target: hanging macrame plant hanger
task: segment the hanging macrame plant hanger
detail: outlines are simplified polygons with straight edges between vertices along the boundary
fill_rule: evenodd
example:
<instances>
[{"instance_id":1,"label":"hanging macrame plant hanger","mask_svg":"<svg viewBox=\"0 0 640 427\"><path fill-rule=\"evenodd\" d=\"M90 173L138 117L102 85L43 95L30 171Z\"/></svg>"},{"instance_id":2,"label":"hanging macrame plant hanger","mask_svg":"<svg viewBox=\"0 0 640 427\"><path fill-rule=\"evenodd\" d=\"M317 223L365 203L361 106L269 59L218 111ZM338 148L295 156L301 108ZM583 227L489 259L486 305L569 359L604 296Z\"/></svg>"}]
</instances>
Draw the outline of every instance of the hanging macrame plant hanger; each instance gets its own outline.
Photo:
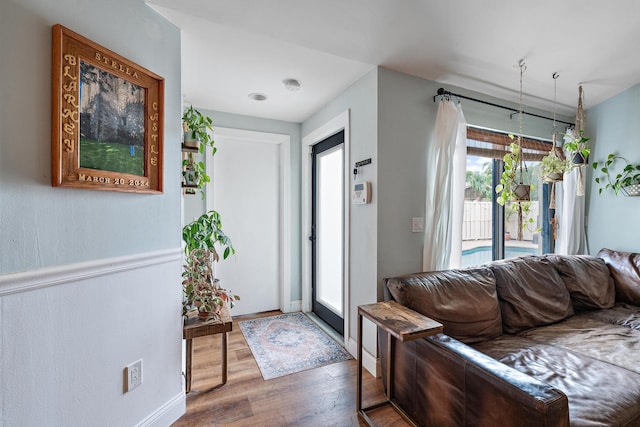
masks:
<instances>
[{"instance_id":1,"label":"hanging macrame plant hanger","mask_svg":"<svg viewBox=\"0 0 640 427\"><path fill-rule=\"evenodd\" d=\"M583 167L587 165L588 161L581 153L577 153L574 157L573 161L577 168L577 183L576 196L584 196L585 192L585 180L583 171ZM584 134L584 129L585 115L583 107L583 88L581 84L579 87L579 94L575 125L574 138L582 137ZM579 160L575 157L579 155L583 158Z\"/></svg>"},{"instance_id":2,"label":"hanging macrame plant hanger","mask_svg":"<svg viewBox=\"0 0 640 427\"><path fill-rule=\"evenodd\" d=\"M518 113L519 123L519 132L516 143L519 151L518 162L516 166L516 176L519 176L518 182L514 184L512 189L513 197L513 201L518 203L530 201L531 184L524 184L524 174L528 174L526 163L524 160L524 155L522 142L523 136L523 117L524 113L523 98L523 75L526 68L526 64L522 58L517 65L520 69L519 111Z\"/></svg>"}]
</instances>

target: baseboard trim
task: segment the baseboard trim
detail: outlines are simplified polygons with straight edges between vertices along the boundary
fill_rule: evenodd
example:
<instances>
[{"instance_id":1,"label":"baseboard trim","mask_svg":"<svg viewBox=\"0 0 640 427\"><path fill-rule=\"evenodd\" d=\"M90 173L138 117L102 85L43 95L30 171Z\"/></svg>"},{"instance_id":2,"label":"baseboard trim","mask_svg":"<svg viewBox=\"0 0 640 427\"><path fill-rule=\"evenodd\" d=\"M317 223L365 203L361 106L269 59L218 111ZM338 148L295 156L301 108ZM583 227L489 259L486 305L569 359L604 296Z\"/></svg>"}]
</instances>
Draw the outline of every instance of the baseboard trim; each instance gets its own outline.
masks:
<instances>
[{"instance_id":1,"label":"baseboard trim","mask_svg":"<svg viewBox=\"0 0 640 427\"><path fill-rule=\"evenodd\" d=\"M171 425L181 417L186 411L186 397L185 393L181 391L180 393L175 396L135 426L138 427L163 427Z\"/></svg>"},{"instance_id":2,"label":"baseboard trim","mask_svg":"<svg viewBox=\"0 0 640 427\"><path fill-rule=\"evenodd\" d=\"M302 301L300 300L290 301L290 312L297 312L302 311Z\"/></svg>"},{"instance_id":3,"label":"baseboard trim","mask_svg":"<svg viewBox=\"0 0 640 427\"><path fill-rule=\"evenodd\" d=\"M60 266L50 267L25 272L15 273L0 276L0 296L2 296L55 286L125 271L181 260L182 252L181 248L172 249L98 260Z\"/></svg>"},{"instance_id":4,"label":"baseboard trim","mask_svg":"<svg viewBox=\"0 0 640 427\"><path fill-rule=\"evenodd\" d=\"M364 368L377 378L381 377L381 370L380 359L376 357L369 352L363 347L362 356L362 364ZM349 337L347 349L356 359L357 357L357 341Z\"/></svg>"}]
</instances>

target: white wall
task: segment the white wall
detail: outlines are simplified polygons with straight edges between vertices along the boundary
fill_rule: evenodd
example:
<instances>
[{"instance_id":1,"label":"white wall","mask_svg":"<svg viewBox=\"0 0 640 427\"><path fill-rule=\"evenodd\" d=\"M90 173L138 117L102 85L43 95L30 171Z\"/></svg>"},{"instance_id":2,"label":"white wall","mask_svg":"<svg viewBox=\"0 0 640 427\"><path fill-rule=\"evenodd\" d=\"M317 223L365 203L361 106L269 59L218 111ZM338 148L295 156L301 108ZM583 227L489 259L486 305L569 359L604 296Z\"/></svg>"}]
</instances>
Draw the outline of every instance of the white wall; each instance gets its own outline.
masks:
<instances>
[{"instance_id":1,"label":"white wall","mask_svg":"<svg viewBox=\"0 0 640 427\"><path fill-rule=\"evenodd\" d=\"M57 0L2 0L0 19L0 76L0 275L0 425L101 425L170 424L184 409L181 372L180 241L180 63L180 32L139 0ZM57 22L118 53L165 78L165 162L163 195L142 195L51 187L51 26ZM144 383L136 390L123 395L123 367L141 357L144 361Z\"/></svg>"},{"instance_id":2,"label":"white wall","mask_svg":"<svg viewBox=\"0 0 640 427\"><path fill-rule=\"evenodd\" d=\"M640 85L636 85L622 93L586 111L586 136L592 138L592 149L590 161L604 161L609 153L621 155L634 164L640 164L640 145L638 141L640 133L640 122L637 118L640 114ZM589 252L594 255L602 248L607 248L624 251L640 252L640 228L637 224L638 212L640 212L640 197L615 196L610 190L598 195L599 185L593 181L593 169L588 166L586 177L587 197L586 201L588 222L587 229Z\"/></svg>"},{"instance_id":3,"label":"white wall","mask_svg":"<svg viewBox=\"0 0 640 427\"><path fill-rule=\"evenodd\" d=\"M212 117L214 127L221 127L235 129L290 135L291 188L290 200L291 204L291 258L290 262L291 268L291 301L299 301L301 297L301 265L300 254L301 250L300 225L300 148L301 138L300 134L301 124L246 116L229 113L200 109L202 113ZM205 201L198 195L184 197L184 206L185 210L184 221L189 222L201 215L205 210ZM215 181L213 187L215 192Z\"/></svg>"}]
</instances>

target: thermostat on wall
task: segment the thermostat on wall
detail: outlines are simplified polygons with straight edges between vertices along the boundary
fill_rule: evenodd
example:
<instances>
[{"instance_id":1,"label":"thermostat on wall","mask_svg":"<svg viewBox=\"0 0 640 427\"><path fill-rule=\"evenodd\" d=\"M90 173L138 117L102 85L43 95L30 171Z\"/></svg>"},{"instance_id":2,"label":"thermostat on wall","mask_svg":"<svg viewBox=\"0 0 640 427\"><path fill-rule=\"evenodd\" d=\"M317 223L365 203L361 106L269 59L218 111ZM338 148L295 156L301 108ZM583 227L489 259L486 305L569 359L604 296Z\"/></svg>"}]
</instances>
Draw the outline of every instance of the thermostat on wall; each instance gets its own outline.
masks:
<instances>
[{"instance_id":1,"label":"thermostat on wall","mask_svg":"<svg viewBox=\"0 0 640 427\"><path fill-rule=\"evenodd\" d=\"M370 202L370 197L371 189L370 182L361 182L353 184L352 199L352 204L366 204Z\"/></svg>"}]
</instances>

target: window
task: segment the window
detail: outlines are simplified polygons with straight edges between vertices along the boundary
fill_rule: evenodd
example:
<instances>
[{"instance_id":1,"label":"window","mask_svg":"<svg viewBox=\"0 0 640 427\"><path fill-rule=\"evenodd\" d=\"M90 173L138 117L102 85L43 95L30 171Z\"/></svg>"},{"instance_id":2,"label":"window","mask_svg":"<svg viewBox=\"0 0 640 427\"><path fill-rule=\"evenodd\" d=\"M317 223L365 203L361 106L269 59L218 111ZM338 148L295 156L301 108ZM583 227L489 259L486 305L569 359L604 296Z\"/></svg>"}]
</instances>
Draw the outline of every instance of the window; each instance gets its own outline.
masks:
<instances>
[{"instance_id":1,"label":"window","mask_svg":"<svg viewBox=\"0 0 640 427\"><path fill-rule=\"evenodd\" d=\"M553 216L548 207L549 184L543 184L540 175L539 166L541 159L551 150L551 143L530 138L523 138L523 150L525 161L525 182L533 185L530 202L522 204L508 202L504 207L497 203L495 189L503 170L503 158L512 140L507 134L468 127L467 132L467 161L462 244L462 267L468 267L498 259L551 252L552 248L548 223L548 218Z\"/></svg>"}]
</instances>

